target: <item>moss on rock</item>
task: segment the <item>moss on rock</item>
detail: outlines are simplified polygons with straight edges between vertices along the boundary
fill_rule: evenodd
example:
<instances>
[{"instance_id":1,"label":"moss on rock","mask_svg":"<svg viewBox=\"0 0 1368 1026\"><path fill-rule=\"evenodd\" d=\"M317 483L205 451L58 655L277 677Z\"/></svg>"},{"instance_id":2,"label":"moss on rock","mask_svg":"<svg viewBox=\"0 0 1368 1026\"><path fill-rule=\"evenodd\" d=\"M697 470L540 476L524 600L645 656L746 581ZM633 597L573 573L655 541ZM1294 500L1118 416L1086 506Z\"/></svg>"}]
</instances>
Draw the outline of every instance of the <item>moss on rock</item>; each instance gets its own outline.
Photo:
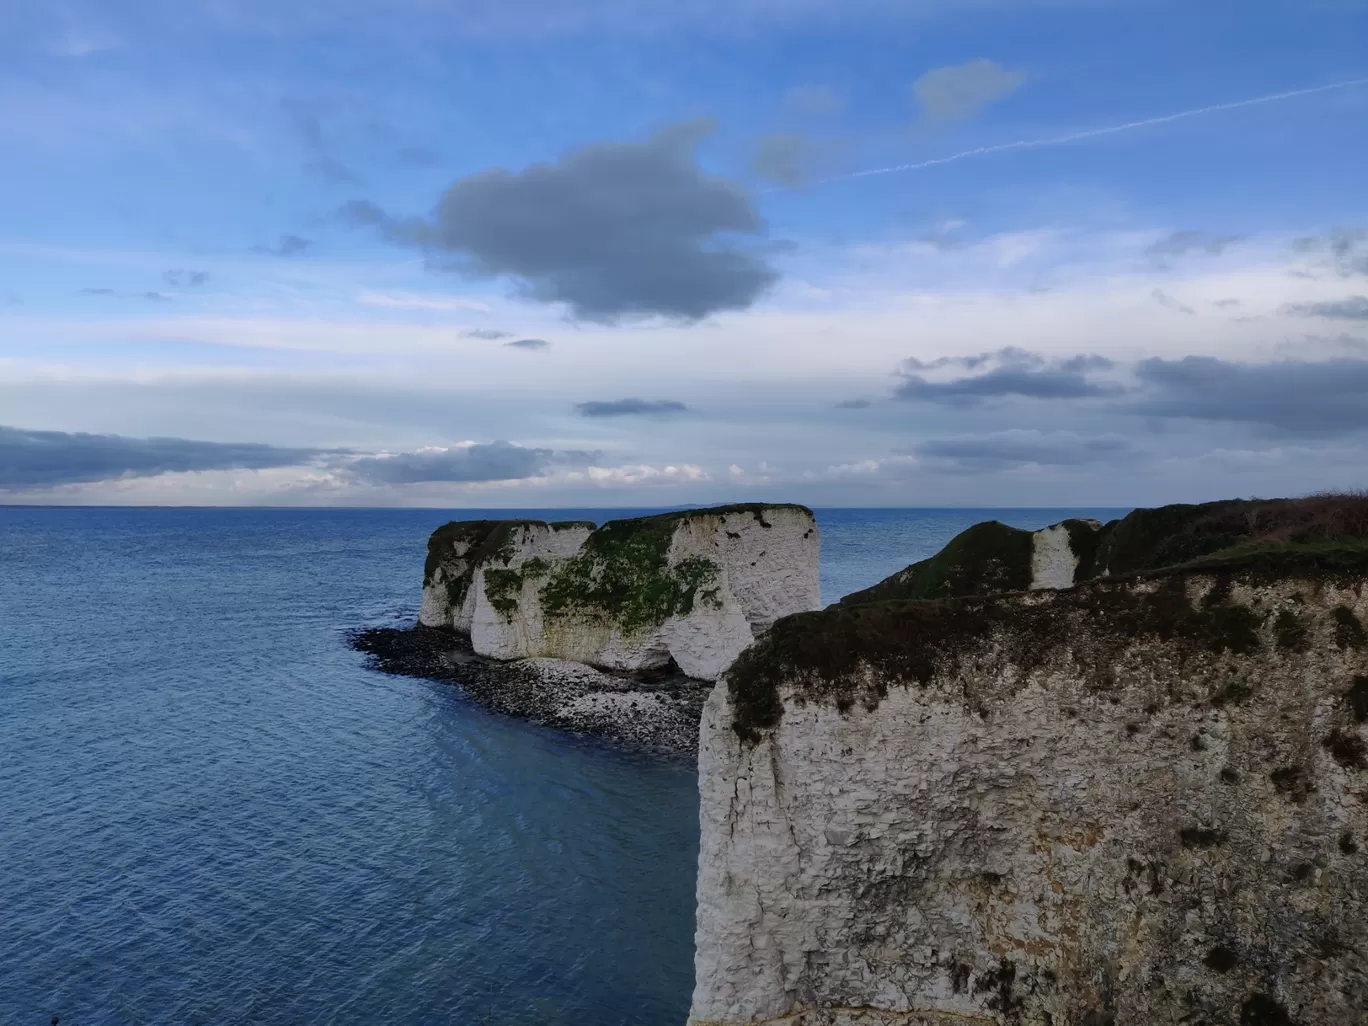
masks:
<instances>
[{"instance_id":1,"label":"moss on rock","mask_svg":"<svg viewBox=\"0 0 1368 1026\"><path fill-rule=\"evenodd\" d=\"M714 581L721 569L714 561L700 557L688 558L671 567L667 558L676 527L684 514L676 513L609 522L590 535L579 553L554 570L540 592L543 612L549 618L588 614L610 618L628 636L659 625L672 616L691 613L700 590Z\"/></svg>"},{"instance_id":2,"label":"moss on rock","mask_svg":"<svg viewBox=\"0 0 1368 1026\"><path fill-rule=\"evenodd\" d=\"M1311 641L1311 632L1306 622L1290 610L1284 609L1279 612L1275 625L1275 629L1278 647L1287 650L1300 653L1309 650Z\"/></svg>"},{"instance_id":3,"label":"moss on rock","mask_svg":"<svg viewBox=\"0 0 1368 1026\"><path fill-rule=\"evenodd\" d=\"M525 581L546 577L551 570L551 564L539 557L533 557L514 569L487 568L484 572L484 582L485 594L491 606L505 619L509 619L518 611L520 595Z\"/></svg>"},{"instance_id":4,"label":"moss on rock","mask_svg":"<svg viewBox=\"0 0 1368 1026\"><path fill-rule=\"evenodd\" d=\"M466 599L476 567L500 564L506 567L514 554L515 533L527 527L549 527L553 530L580 528L592 530L594 525L588 522L570 521L547 524L541 521L521 519L517 520L479 520L450 522L437 528L429 538L424 571L424 587L437 582L439 571L451 610L458 609ZM514 595L522 583L512 586L512 578L500 578L496 569L494 591L502 597L511 586ZM490 570L486 571L487 589ZM516 610L516 597L511 607Z\"/></svg>"},{"instance_id":5,"label":"moss on rock","mask_svg":"<svg viewBox=\"0 0 1368 1026\"><path fill-rule=\"evenodd\" d=\"M1103 525L1094 520L1071 518L1061 522L1070 537L1070 549L1078 560L1078 564L1075 570L1074 579L1080 581L1089 579L1096 575L1098 553L1104 536Z\"/></svg>"},{"instance_id":6,"label":"moss on rock","mask_svg":"<svg viewBox=\"0 0 1368 1026\"><path fill-rule=\"evenodd\" d=\"M1350 607L1340 604L1332 611L1335 622L1335 642L1340 649L1360 649L1368 645L1368 636L1361 622Z\"/></svg>"}]
</instances>

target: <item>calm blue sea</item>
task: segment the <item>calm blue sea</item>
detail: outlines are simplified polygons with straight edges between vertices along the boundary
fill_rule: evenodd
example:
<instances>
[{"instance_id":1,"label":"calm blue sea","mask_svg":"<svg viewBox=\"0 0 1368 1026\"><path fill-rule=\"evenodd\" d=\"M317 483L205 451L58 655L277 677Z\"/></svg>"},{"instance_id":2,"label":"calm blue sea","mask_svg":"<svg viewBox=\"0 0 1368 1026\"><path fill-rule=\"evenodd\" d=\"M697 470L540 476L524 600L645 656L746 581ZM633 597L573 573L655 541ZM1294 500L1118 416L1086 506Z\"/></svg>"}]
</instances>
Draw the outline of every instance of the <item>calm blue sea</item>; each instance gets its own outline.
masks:
<instances>
[{"instance_id":1,"label":"calm blue sea","mask_svg":"<svg viewBox=\"0 0 1368 1026\"><path fill-rule=\"evenodd\" d=\"M665 1026L684 1022L692 983L693 894L697 837L695 781L691 770L488 714L466 702L455 687L370 672L342 636L352 626L410 623L416 616L426 536L451 516L549 515L544 511L0 508L0 1025L135 1024L364 1024L368 1026ZM1116 510L821 510L823 599L829 602L931 553L966 525L993 517L1032 529L1070 515L1116 516ZM548 517L603 520L635 511L556 510Z\"/></svg>"}]
</instances>

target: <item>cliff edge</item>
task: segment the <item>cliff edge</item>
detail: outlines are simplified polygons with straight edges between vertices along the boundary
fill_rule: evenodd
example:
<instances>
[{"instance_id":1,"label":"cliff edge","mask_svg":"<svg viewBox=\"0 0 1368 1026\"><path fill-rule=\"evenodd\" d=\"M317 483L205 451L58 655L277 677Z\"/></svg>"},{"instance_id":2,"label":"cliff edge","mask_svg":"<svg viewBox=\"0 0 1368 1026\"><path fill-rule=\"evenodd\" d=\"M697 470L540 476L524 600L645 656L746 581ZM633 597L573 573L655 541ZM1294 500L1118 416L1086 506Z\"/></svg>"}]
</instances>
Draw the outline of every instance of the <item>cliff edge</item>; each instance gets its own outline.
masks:
<instances>
[{"instance_id":1,"label":"cliff edge","mask_svg":"<svg viewBox=\"0 0 1368 1026\"><path fill-rule=\"evenodd\" d=\"M1106 524L1086 519L1069 519L1035 532L992 521L976 524L958 535L934 556L912 564L872 586L841 598L844 605L899 599L935 599L1068 587L1096 577L1122 576L1219 556L1237 547L1301 544L1368 536L1368 497L1334 494L1295 499L1240 499L1139 509Z\"/></svg>"},{"instance_id":2,"label":"cliff edge","mask_svg":"<svg viewBox=\"0 0 1368 1026\"><path fill-rule=\"evenodd\" d=\"M1191 1023L1237 1026L1338 1026L1368 1023L1368 547L1335 526L1288 528L1290 506L1268 531L1256 526L1222 547L1183 526L1112 542L1113 574L1075 587L924 601L852 603L782 619L731 668L705 705L700 738L701 844L693 1025L884 1026L1090 1026ZM1142 510L1141 525L1171 514ZM1167 558L1179 564L1132 571Z\"/></svg>"}]
</instances>

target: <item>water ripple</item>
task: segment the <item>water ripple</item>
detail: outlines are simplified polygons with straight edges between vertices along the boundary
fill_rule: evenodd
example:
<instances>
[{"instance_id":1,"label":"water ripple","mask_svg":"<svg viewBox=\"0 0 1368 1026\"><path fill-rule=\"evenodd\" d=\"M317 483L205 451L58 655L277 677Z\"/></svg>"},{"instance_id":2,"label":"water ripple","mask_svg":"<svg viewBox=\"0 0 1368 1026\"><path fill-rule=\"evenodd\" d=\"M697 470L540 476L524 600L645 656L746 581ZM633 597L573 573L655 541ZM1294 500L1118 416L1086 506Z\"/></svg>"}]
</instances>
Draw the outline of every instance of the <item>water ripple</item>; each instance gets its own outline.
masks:
<instances>
[{"instance_id":1,"label":"water ripple","mask_svg":"<svg viewBox=\"0 0 1368 1026\"><path fill-rule=\"evenodd\" d=\"M76 1026L155 1024L646 1026L683 1022L692 980L693 879L697 845L696 789L691 769L591 744L484 713L449 686L375 674L343 642L346 627L412 621L427 533L449 517L438 511L0 509L0 1024L44 1023L54 1011ZM827 552L822 586L828 599L871 582L930 551L979 514L866 513L822 514ZM603 519L588 511L566 511L564 518Z\"/></svg>"}]
</instances>

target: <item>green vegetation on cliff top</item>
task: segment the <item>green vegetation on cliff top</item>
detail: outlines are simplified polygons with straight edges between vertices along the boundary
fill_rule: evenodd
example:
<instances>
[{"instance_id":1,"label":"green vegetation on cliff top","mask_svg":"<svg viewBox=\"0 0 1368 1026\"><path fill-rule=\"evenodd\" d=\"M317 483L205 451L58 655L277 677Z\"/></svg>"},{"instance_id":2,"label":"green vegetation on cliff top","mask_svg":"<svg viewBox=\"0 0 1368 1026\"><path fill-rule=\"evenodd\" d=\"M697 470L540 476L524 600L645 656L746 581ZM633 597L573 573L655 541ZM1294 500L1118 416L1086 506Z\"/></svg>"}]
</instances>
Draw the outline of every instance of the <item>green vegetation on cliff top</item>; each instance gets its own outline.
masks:
<instances>
[{"instance_id":1,"label":"green vegetation on cliff top","mask_svg":"<svg viewBox=\"0 0 1368 1026\"><path fill-rule=\"evenodd\" d=\"M1327 567L1342 559L1353 561L1356 546L1368 543L1368 496L1351 494L1275 500L1228 500L1197 505L1181 504L1137 510L1096 530L1095 522L1072 520L1063 522L1079 561L1074 580L1081 582L1099 576L1125 576L1173 567L1218 564L1278 573L1280 564L1291 558L1303 566L1312 561ZM994 594L1027 589L1031 579L1032 533L991 521L973 526L954 538L937 555L912 565L868 589L843 597L844 605L899 599L926 599Z\"/></svg>"},{"instance_id":2,"label":"green vegetation on cliff top","mask_svg":"<svg viewBox=\"0 0 1368 1026\"><path fill-rule=\"evenodd\" d=\"M914 564L868 589L843 597L841 603L851 604L900 599L931 599L1025 590L1031 582L1032 533L989 520L973 526L956 536L936 555Z\"/></svg>"},{"instance_id":3,"label":"green vegetation on cliff top","mask_svg":"<svg viewBox=\"0 0 1368 1026\"><path fill-rule=\"evenodd\" d=\"M784 617L735 662L725 677L734 714L733 729L747 742L778 723L783 713L782 686L798 703L822 702L844 711L856 705L875 708L891 685L926 685L967 658L997 660L1020 671L1002 681L1019 680L1066 647L1072 660L1103 688L1115 680L1125 649L1137 639L1150 638L1173 643L1180 662L1227 652L1245 654L1262 649L1265 628L1274 647L1296 658L1313 628L1344 650L1368 645L1368 633L1349 607L1338 606L1323 623L1264 616L1230 598L1232 582L1296 578L1358 584L1368 578L1368 538L1353 544L1268 548L1166 568L1124 578L1099 578L1040 600L998 595L936 600L898 600L830 606L823 610ZM1189 601L1187 581L1192 578L1214 579L1200 603ZM1136 589L1136 578L1155 580L1157 588Z\"/></svg>"}]
</instances>

